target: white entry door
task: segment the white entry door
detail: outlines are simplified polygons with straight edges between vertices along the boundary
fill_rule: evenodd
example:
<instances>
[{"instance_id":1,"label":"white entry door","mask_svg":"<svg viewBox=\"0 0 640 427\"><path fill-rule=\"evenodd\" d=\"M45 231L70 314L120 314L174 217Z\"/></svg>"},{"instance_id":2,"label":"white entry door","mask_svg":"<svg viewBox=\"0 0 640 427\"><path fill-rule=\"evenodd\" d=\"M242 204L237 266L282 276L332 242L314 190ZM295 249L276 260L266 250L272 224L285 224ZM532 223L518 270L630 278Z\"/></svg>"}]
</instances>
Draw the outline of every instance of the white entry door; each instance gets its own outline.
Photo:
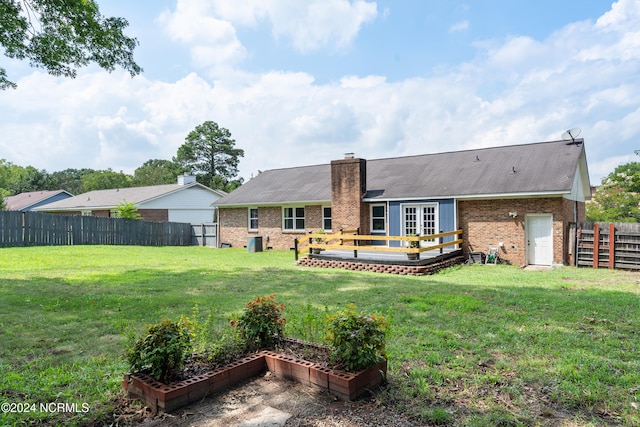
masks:
<instances>
[{"instance_id":1,"label":"white entry door","mask_svg":"<svg viewBox=\"0 0 640 427\"><path fill-rule=\"evenodd\" d=\"M438 233L438 219L437 204L434 203L430 204L408 204L402 206L403 220L403 235L408 236L412 235L419 236L429 235ZM420 242L422 246L427 246L429 242L425 240Z\"/></svg>"},{"instance_id":2,"label":"white entry door","mask_svg":"<svg viewBox=\"0 0 640 427\"><path fill-rule=\"evenodd\" d=\"M527 252L528 260L528 264L533 265L552 265L553 259L553 219L551 214L541 214L539 215L527 215L526 220Z\"/></svg>"}]
</instances>

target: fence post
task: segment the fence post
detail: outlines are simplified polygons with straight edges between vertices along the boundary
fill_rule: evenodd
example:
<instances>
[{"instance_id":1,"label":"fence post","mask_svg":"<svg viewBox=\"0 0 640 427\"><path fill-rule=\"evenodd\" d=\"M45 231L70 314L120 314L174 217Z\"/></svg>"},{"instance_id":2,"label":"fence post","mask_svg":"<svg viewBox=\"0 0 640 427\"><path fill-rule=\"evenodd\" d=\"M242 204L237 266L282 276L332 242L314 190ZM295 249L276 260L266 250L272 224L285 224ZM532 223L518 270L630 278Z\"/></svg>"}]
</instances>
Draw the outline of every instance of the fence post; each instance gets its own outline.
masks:
<instances>
[{"instance_id":1,"label":"fence post","mask_svg":"<svg viewBox=\"0 0 640 427\"><path fill-rule=\"evenodd\" d=\"M295 261L298 261L298 239L296 238L294 238L294 247Z\"/></svg>"},{"instance_id":2,"label":"fence post","mask_svg":"<svg viewBox=\"0 0 640 427\"><path fill-rule=\"evenodd\" d=\"M355 247L359 246L359 240L354 240L354 245ZM357 249L354 249L354 258L357 258ZM356 230L356 235L358 235L360 234L360 230L358 227Z\"/></svg>"},{"instance_id":3,"label":"fence post","mask_svg":"<svg viewBox=\"0 0 640 427\"><path fill-rule=\"evenodd\" d=\"M608 266L610 270L615 268L615 227L613 223L609 223L609 264Z\"/></svg>"},{"instance_id":4,"label":"fence post","mask_svg":"<svg viewBox=\"0 0 640 427\"><path fill-rule=\"evenodd\" d=\"M598 223L594 223L593 236L594 241L593 242L593 268L597 269L599 265L599 225Z\"/></svg>"}]
</instances>

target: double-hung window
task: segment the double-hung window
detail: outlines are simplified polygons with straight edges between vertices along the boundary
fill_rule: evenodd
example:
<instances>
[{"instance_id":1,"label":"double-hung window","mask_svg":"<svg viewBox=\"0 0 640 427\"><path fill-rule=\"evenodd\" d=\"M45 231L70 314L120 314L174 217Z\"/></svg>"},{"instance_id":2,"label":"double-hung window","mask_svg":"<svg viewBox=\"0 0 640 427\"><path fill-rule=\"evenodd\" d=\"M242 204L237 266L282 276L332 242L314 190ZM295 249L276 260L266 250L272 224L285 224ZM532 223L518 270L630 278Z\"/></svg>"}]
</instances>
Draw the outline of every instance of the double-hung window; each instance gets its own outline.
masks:
<instances>
[{"instance_id":1,"label":"double-hung window","mask_svg":"<svg viewBox=\"0 0 640 427\"><path fill-rule=\"evenodd\" d=\"M284 207L283 210L283 230L288 231L305 231L305 207Z\"/></svg>"},{"instance_id":2,"label":"double-hung window","mask_svg":"<svg viewBox=\"0 0 640 427\"><path fill-rule=\"evenodd\" d=\"M372 233L386 233L386 223L385 204L376 204L371 206L371 229Z\"/></svg>"},{"instance_id":3,"label":"double-hung window","mask_svg":"<svg viewBox=\"0 0 640 427\"><path fill-rule=\"evenodd\" d=\"M249 208L249 213L248 218L249 216L248 226L249 230L258 230L258 208Z\"/></svg>"},{"instance_id":4,"label":"double-hung window","mask_svg":"<svg viewBox=\"0 0 640 427\"><path fill-rule=\"evenodd\" d=\"M331 207L322 207L322 225L323 223L322 229L325 231L330 232L332 229Z\"/></svg>"}]
</instances>

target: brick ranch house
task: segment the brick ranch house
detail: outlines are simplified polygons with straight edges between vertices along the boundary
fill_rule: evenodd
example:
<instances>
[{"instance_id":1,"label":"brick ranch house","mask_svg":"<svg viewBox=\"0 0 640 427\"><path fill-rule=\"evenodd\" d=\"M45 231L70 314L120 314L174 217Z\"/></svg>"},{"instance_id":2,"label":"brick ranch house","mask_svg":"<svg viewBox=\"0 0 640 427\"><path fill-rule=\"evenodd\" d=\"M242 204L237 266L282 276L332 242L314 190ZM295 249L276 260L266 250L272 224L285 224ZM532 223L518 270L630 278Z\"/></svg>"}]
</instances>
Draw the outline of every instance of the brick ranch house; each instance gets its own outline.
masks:
<instances>
[{"instance_id":1,"label":"brick ranch house","mask_svg":"<svg viewBox=\"0 0 640 427\"><path fill-rule=\"evenodd\" d=\"M462 229L463 251L487 252L490 247L498 247L501 258L515 265L547 265L572 263L569 224L584 221L586 199L590 199L590 185L583 139L573 141L556 141L403 157L369 160L348 156L327 164L265 171L215 203L219 210L220 241L239 248L245 245L249 236L262 236L263 244L273 249L291 249L294 239L319 229L329 232L341 229L360 229L360 234L399 236L411 234L425 235Z\"/></svg>"},{"instance_id":2,"label":"brick ranch house","mask_svg":"<svg viewBox=\"0 0 640 427\"><path fill-rule=\"evenodd\" d=\"M212 205L226 193L220 190L215 190L196 182L196 176L182 175L177 177L177 182L173 184L98 190L92 191L52 203L41 206L35 209L42 212L70 215L81 215L103 217L116 217L118 206L124 203L134 203L143 220L155 222L179 222L197 224L214 222L216 208Z\"/></svg>"}]
</instances>

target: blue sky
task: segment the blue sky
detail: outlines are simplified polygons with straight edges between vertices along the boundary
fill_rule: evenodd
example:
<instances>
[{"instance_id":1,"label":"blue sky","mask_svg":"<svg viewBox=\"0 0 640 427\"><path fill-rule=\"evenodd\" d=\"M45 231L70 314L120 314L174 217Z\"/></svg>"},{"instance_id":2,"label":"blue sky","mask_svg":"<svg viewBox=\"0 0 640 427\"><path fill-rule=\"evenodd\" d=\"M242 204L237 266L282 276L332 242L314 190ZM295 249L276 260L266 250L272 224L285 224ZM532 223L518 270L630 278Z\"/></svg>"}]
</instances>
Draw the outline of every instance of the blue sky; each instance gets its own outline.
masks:
<instances>
[{"instance_id":1,"label":"blue sky","mask_svg":"<svg viewBox=\"0 0 640 427\"><path fill-rule=\"evenodd\" d=\"M375 2L362 0L180 0L136 1L115 0L98 2L104 15L125 17L130 23L127 33L139 39L136 59L146 72L132 79L121 69L109 74L94 66L81 70L76 80L57 78L19 62L2 58L9 77L18 83L18 90L0 91L0 158L52 172L69 168L111 169L131 173L148 159L171 159L193 127L209 119L229 129L245 156L240 163L240 175L247 180L260 170L329 162L351 152L368 159L557 140L566 129L580 127L586 146L592 184L596 184L619 164L639 160L633 151L640 148L640 6L636 0L603 1L599 0L487 0L465 1L384 0Z\"/></svg>"}]
</instances>

